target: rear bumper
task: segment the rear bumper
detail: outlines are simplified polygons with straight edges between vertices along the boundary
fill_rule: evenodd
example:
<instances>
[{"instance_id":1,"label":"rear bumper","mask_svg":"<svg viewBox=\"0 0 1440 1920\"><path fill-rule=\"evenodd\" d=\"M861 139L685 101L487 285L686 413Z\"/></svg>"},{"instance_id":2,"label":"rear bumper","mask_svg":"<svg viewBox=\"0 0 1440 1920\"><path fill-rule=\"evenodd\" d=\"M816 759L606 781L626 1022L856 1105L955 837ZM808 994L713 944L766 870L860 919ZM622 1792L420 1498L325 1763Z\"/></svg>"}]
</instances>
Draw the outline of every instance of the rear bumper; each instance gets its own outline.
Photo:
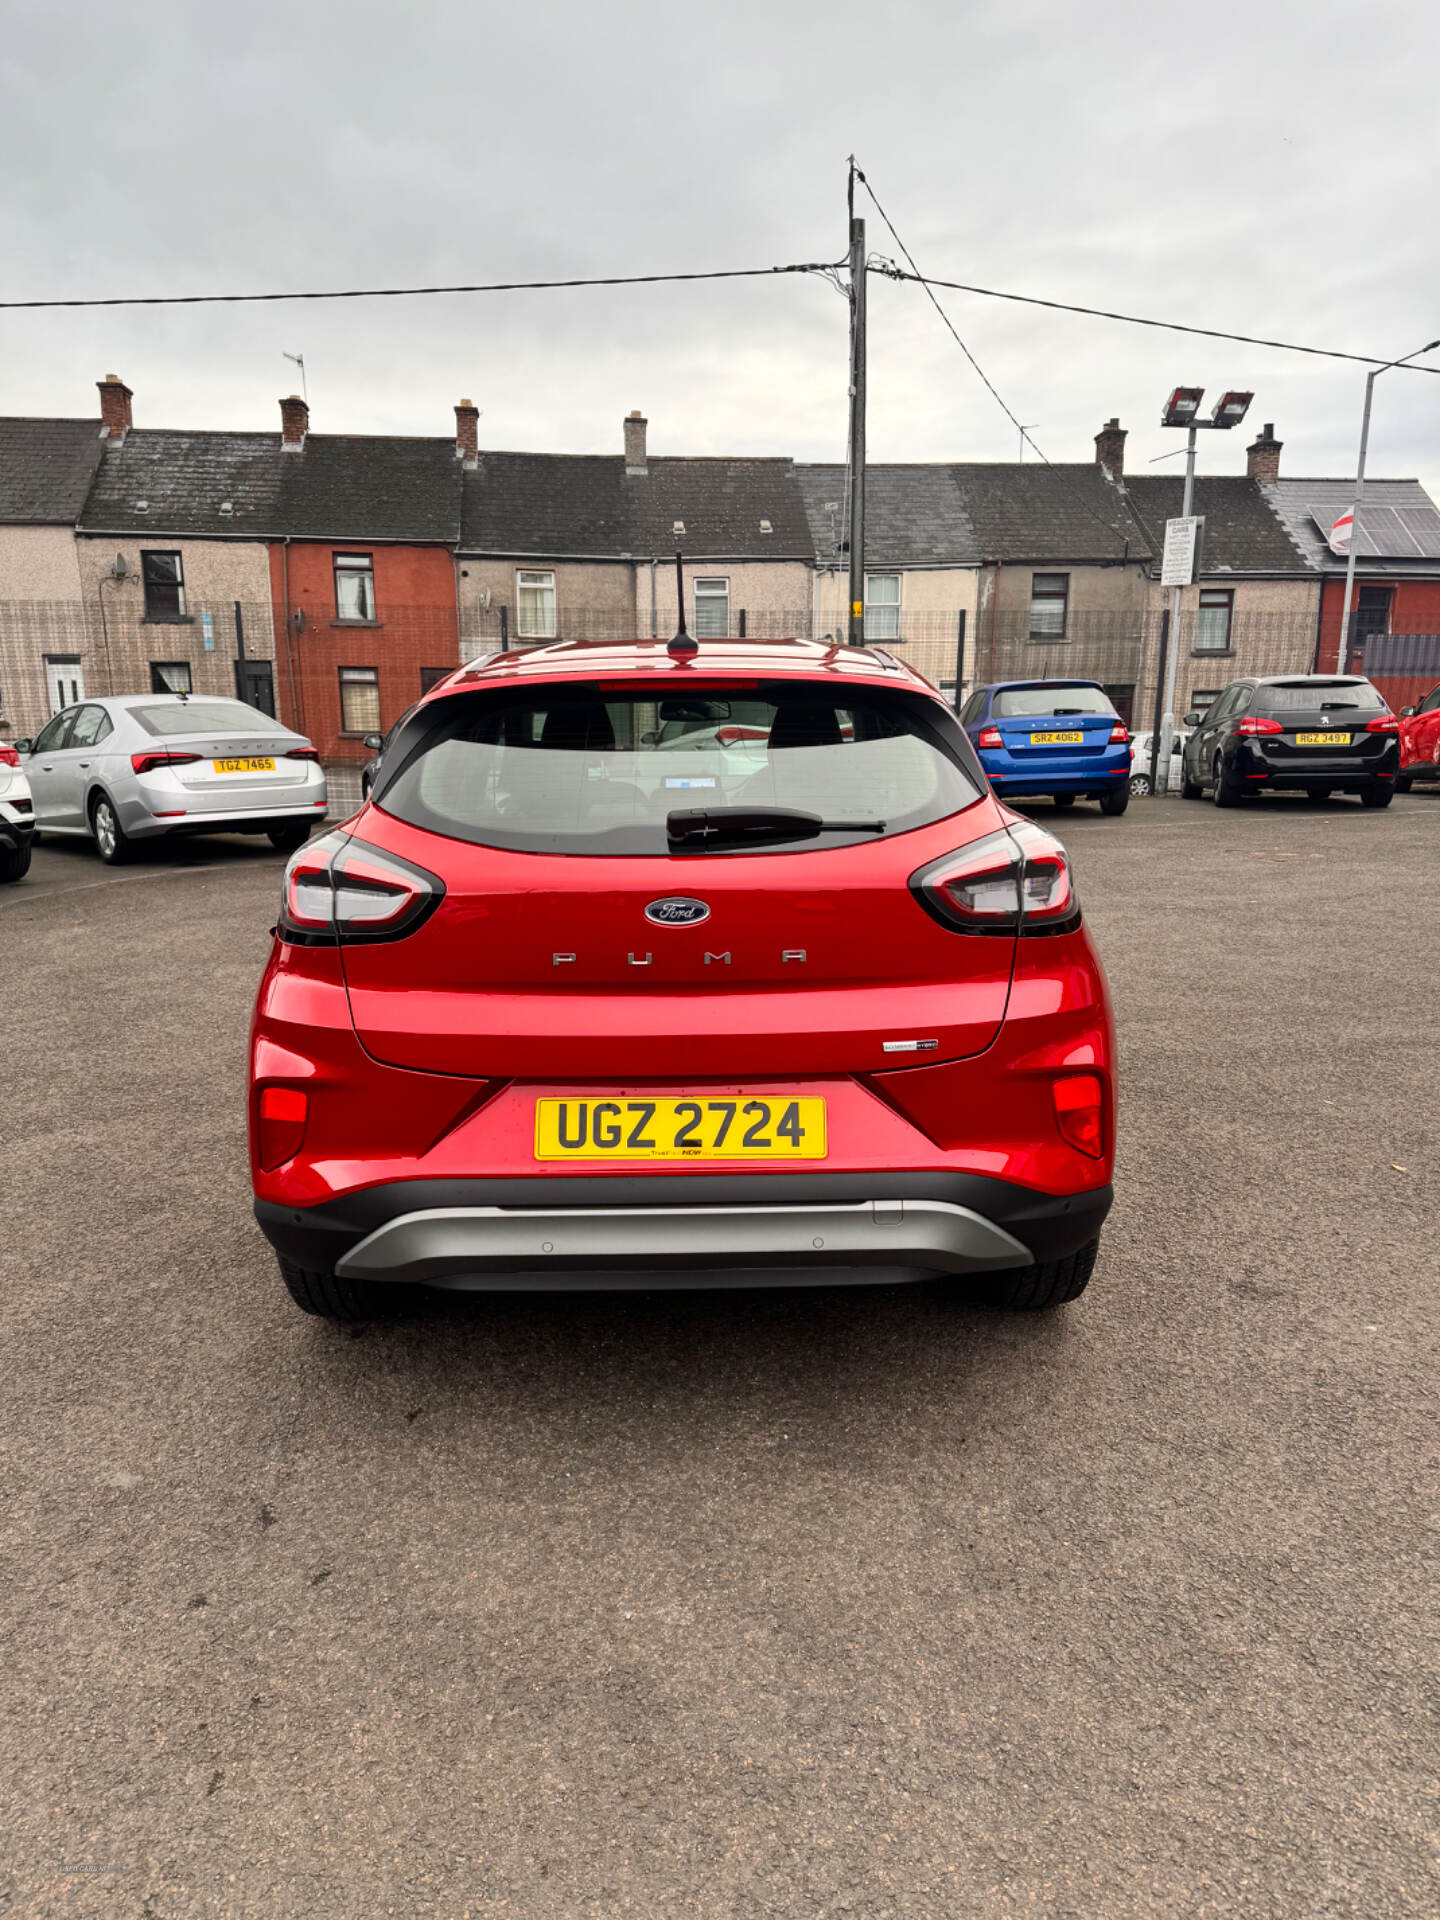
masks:
<instances>
[{"instance_id":1,"label":"rear bumper","mask_svg":"<svg viewBox=\"0 0 1440 1920\"><path fill-rule=\"evenodd\" d=\"M30 844L34 833L34 820L32 815L20 816L0 805L0 847L16 852Z\"/></svg>"},{"instance_id":2,"label":"rear bumper","mask_svg":"<svg viewBox=\"0 0 1440 1920\"><path fill-rule=\"evenodd\" d=\"M1084 764L1061 761L1043 767L1022 765L1003 755L980 755L994 790L1006 796L1024 794L1046 795L1055 793L1096 794L1127 785L1132 771L1130 751L1126 747L1118 754Z\"/></svg>"},{"instance_id":3,"label":"rear bumper","mask_svg":"<svg viewBox=\"0 0 1440 1920\"><path fill-rule=\"evenodd\" d=\"M302 805L240 810L222 813L196 813L177 818L160 818L141 813L140 824L126 827L127 836L136 839L218 833L263 833L292 825L298 821L319 822L326 818L326 800L322 797Z\"/></svg>"},{"instance_id":4,"label":"rear bumper","mask_svg":"<svg viewBox=\"0 0 1440 1920\"><path fill-rule=\"evenodd\" d=\"M1015 1267L1062 1257L1096 1237L1112 1203L1109 1186L1058 1197L985 1176L934 1172L651 1176L529 1180L402 1181L362 1190L335 1201L299 1208L256 1200L256 1219L277 1252L307 1268L364 1280L486 1290L603 1289L897 1282Z\"/></svg>"},{"instance_id":5,"label":"rear bumper","mask_svg":"<svg viewBox=\"0 0 1440 1920\"><path fill-rule=\"evenodd\" d=\"M1267 753L1262 744L1253 740L1238 743L1234 770L1249 786L1301 792L1318 789L1358 791L1377 783L1393 781L1399 769L1398 744L1392 736L1386 739L1382 751L1363 755L1343 752L1310 754L1305 757Z\"/></svg>"}]
</instances>

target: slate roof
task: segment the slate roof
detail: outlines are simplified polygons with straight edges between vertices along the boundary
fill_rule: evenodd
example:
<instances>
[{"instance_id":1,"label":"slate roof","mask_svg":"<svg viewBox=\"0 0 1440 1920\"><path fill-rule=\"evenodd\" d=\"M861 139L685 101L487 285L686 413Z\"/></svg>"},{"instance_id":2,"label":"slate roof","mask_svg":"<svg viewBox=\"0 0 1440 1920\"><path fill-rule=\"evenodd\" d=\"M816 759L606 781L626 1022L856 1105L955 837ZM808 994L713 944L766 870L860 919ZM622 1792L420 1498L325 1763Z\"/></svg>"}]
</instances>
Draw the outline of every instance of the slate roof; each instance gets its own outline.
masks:
<instances>
[{"instance_id":1,"label":"slate roof","mask_svg":"<svg viewBox=\"0 0 1440 1920\"><path fill-rule=\"evenodd\" d=\"M1302 573L1307 570L1301 552L1272 509L1260 484L1246 476L1197 476L1193 511L1205 517L1204 575L1227 573L1261 575ZM1180 516L1184 502L1182 474L1127 476L1126 490L1157 559L1163 549L1165 520Z\"/></svg>"},{"instance_id":2,"label":"slate roof","mask_svg":"<svg viewBox=\"0 0 1440 1920\"><path fill-rule=\"evenodd\" d=\"M310 434L300 453L282 452L278 434L132 430L119 448L105 453L79 522L83 531L264 538L282 535L359 540L454 543L459 533L460 476L449 440Z\"/></svg>"},{"instance_id":3,"label":"slate roof","mask_svg":"<svg viewBox=\"0 0 1440 1920\"><path fill-rule=\"evenodd\" d=\"M971 522L948 467L936 464L883 464L866 466L866 559L869 570L978 566L982 557ZM839 564L844 558L839 546L844 527L847 471L843 465L797 465L797 474L806 505L814 553L821 564Z\"/></svg>"},{"instance_id":4,"label":"slate roof","mask_svg":"<svg viewBox=\"0 0 1440 1920\"><path fill-rule=\"evenodd\" d=\"M647 477L628 479L637 554L666 556L680 549L687 557L741 559L810 559L814 552L804 501L793 462L786 458L651 458ZM683 536L672 531L676 520L685 523Z\"/></svg>"},{"instance_id":5,"label":"slate roof","mask_svg":"<svg viewBox=\"0 0 1440 1920\"><path fill-rule=\"evenodd\" d=\"M101 451L99 419L11 418L0 419L0 523L75 525Z\"/></svg>"},{"instance_id":6,"label":"slate roof","mask_svg":"<svg viewBox=\"0 0 1440 1920\"><path fill-rule=\"evenodd\" d=\"M612 558L632 553L634 537L622 456L583 456L485 452L477 469L463 474L463 511L459 542L463 553L529 556Z\"/></svg>"},{"instance_id":7,"label":"slate roof","mask_svg":"<svg viewBox=\"0 0 1440 1920\"><path fill-rule=\"evenodd\" d=\"M1095 464L972 463L951 465L949 470L985 561L1076 562L1147 560L1150 551L1145 532L1126 508L1125 499Z\"/></svg>"},{"instance_id":8,"label":"slate roof","mask_svg":"<svg viewBox=\"0 0 1440 1920\"><path fill-rule=\"evenodd\" d=\"M1264 487L1266 499L1310 568L1327 573L1344 573L1346 560L1333 554L1311 515L1311 507L1320 509L1331 522L1354 504L1354 478L1281 479ZM1433 508L1434 504L1418 480L1373 480L1366 478L1361 515L1366 505L1405 508ZM1419 557L1390 559L1361 554L1357 556L1357 569L1371 576L1382 574L1440 576L1440 561Z\"/></svg>"}]
</instances>

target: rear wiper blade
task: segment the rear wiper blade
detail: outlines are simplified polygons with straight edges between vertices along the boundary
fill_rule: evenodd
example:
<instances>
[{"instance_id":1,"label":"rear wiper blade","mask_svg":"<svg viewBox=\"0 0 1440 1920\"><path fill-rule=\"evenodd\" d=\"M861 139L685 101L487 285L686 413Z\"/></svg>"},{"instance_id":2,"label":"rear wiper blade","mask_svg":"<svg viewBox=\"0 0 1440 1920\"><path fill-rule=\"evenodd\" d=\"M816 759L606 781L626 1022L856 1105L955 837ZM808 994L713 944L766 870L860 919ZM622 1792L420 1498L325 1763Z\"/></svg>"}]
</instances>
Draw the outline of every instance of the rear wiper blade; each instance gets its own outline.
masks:
<instances>
[{"instance_id":1,"label":"rear wiper blade","mask_svg":"<svg viewBox=\"0 0 1440 1920\"><path fill-rule=\"evenodd\" d=\"M667 837L673 845L703 845L723 841L758 844L812 838L828 832L855 832L884 833L884 821L830 821L817 814L796 809L736 806L704 809L672 810L667 816Z\"/></svg>"}]
</instances>

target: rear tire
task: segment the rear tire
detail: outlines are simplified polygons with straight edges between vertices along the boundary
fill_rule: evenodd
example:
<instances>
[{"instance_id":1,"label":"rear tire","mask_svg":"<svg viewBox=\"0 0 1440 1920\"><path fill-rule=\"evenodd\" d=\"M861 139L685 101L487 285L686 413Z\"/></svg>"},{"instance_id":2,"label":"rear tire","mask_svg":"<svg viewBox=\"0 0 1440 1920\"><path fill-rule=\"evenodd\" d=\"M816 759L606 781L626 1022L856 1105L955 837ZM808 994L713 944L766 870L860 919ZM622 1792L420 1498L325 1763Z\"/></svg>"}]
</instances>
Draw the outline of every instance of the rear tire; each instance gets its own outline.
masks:
<instances>
[{"instance_id":1,"label":"rear tire","mask_svg":"<svg viewBox=\"0 0 1440 1920\"><path fill-rule=\"evenodd\" d=\"M1217 754L1213 768L1214 783L1212 797L1214 805L1219 808L1235 807L1240 803L1244 790L1241 785L1226 776L1221 758Z\"/></svg>"},{"instance_id":2,"label":"rear tire","mask_svg":"<svg viewBox=\"0 0 1440 1920\"><path fill-rule=\"evenodd\" d=\"M1077 795L1071 793L1051 795L1053 805L1058 808L1068 808L1074 806Z\"/></svg>"},{"instance_id":3,"label":"rear tire","mask_svg":"<svg viewBox=\"0 0 1440 1920\"><path fill-rule=\"evenodd\" d=\"M31 843L27 840L17 848L0 848L0 884L22 881L28 871L31 861Z\"/></svg>"},{"instance_id":4,"label":"rear tire","mask_svg":"<svg viewBox=\"0 0 1440 1920\"><path fill-rule=\"evenodd\" d=\"M1393 799L1394 787L1388 783L1383 785L1376 784L1362 789L1360 797L1364 807L1375 809L1387 808Z\"/></svg>"},{"instance_id":5,"label":"rear tire","mask_svg":"<svg viewBox=\"0 0 1440 1920\"><path fill-rule=\"evenodd\" d=\"M282 1278L293 1302L302 1312L339 1323L352 1323L384 1317L394 1301L394 1290L375 1283L349 1280L333 1275L305 1269L281 1256L277 1256Z\"/></svg>"},{"instance_id":6,"label":"rear tire","mask_svg":"<svg viewBox=\"0 0 1440 1920\"><path fill-rule=\"evenodd\" d=\"M1121 815L1127 810L1130 798L1129 783L1102 795L1100 799L1100 808L1103 814L1111 816Z\"/></svg>"},{"instance_id":7,"label":"rear tire","mask_svg":"<svg viewBox=\"0 0 1440 1920\"><path fill-rule=\"evenodd\" d=\"M1180 790L1181 797L1188 800L1199 800L1202 796L1202 788L1199 782L1192 779L1188 771L1182 763L1182 768Z\"/></svg>"},{"instance_id":8,"label":"rear tire","mask_svg":"<svg viewBox=\"0 0 1440 1920\"><path fill-rule=\"evenodd\" d=\"M1014 1311L1038 1311L1047 1310L1075 1299L1084 1291L1092 1275L1100 1243L1098 1237L1062 1259L1037 1263L1029 1267L1002 1271L981 1278L974 1291L983 1304Z\"/></svg>"},{"instance_id":9,"label":"rear tire","mask_svg":"<svg viewBox=\"0 0 1440 1920\"><path fill-rule=\"evenodd\" d=\"M131 856L132 845L120 824L114 805L103 792L95 797L90 810L90 823L98 854L103 863L110 865L126 864Z\"/></svg>"},{"instance_id":10,"label":"rear tire","mask_svg":"<svg viewBox=\"0 0 1440 1920\"><path fill-rule=\"evenodd\" d=\"M305 820L284 827L269 831L267 837L272 845L277 851L287 854L293 853L306 843L310 835L311 821Z\"/></svg>"}]
</instances>

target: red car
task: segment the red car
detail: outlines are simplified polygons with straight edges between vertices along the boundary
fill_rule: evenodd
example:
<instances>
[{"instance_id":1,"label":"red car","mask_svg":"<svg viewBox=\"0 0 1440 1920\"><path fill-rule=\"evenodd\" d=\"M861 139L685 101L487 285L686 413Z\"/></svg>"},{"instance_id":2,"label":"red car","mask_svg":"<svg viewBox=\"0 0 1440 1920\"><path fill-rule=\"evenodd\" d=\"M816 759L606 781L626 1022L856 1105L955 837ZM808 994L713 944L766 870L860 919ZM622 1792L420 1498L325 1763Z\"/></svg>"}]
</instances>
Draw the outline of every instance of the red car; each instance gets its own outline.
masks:
<instances>
[{"instance_id":1,"label":"red car","mask_svg":"<svg viewBox=\"0 0 1440 1920\"><path fill-rule=\"evenodd\" d=\"M1416 706L1403 706L1399 723L1400 741L1400 772L1396 782L1397 791L1407 792L1415 780L1440 780L1440 685L1436 685Z\"/></svg>"},{"instance_id":2,"label":"red car","mask_svg":"<svg viewBox=\"0 0 1440 1920\"><path fill-rule=\"evenodd\" d=\"M801 643L676 643L557 644L477 661L438 685L400 727L360 813L293 856L252 1026L250 1117L256 1213L299 1307L337 1320L371 1316L407 1283L468 1290L773 1285L956 1276L1000 1305L1038 1309L1074 1298L1086 1286L1111 1198L1114 1040L1107 990L1060 843L998 802L950 708L930 684L882 651ZM738 753L720 743L730 702L765 733L761 750ZM676 746L675 722L695 730L694 751Z\"/></svg>"}]
</instances>

